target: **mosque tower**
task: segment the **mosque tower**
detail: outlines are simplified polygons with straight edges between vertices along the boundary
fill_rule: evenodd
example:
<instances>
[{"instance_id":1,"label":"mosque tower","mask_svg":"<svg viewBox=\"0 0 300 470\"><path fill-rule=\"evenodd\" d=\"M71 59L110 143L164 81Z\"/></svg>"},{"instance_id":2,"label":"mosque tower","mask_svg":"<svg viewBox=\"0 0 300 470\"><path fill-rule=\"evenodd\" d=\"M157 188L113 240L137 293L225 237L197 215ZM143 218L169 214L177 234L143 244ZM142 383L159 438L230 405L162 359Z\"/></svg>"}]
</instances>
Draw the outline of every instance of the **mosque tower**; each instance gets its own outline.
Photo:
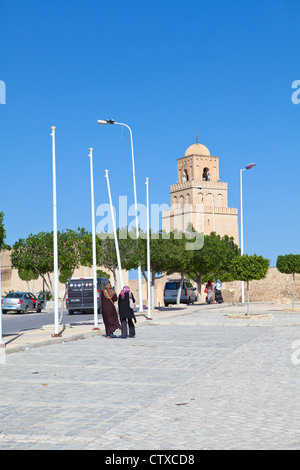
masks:
<instances>
[{"instance_id":1,"label":"mosque tower","mask_svg":"<svg viewBox=\"0 0 300 470\"><path fill-rule=\"evenodd\" d=\"M177 159L178 182L170 186L171 204L171 209L162 213L162 229L168 232L177 229L182 231L186 229L188 223L191 222L196 231L202 232L206 235L214 231L221 236L227 235L233 237L236 244L239 244L238 223L238 213L237 209L228 207L228 187L226 182L222 182L219 178L219 157L211 156L207 147L198 143L198 136L197 134L196 143L188 147L183 158Z\"/></svg>"}]
</instances>

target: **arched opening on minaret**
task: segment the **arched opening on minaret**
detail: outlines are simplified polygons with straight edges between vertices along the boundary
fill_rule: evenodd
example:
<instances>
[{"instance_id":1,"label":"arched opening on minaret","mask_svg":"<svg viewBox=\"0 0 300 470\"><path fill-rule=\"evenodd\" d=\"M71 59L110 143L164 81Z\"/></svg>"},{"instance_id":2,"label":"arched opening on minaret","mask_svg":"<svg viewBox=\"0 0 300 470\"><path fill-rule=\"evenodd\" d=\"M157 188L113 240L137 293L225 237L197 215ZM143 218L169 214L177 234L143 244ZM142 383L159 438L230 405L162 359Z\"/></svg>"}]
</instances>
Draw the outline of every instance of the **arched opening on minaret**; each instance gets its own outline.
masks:
<instances>
[{"instance_id":1,"label":"arched opening on minaret","mask_svg":"<svg viewBox=\"0 0 300 470\"><path fill-rule=\"evenodd\" d=\"M189 178L188 173L186 168L183 173L183 182L189 181Z\"/></svg>"},{"instance_id":2,"label":"arched opening on minaret","mask_svg":"<svg viewBox=\"0 0 300 470\"><path fill-rule=\"evenodd\" d=\"M210 173L209 172L209 168L205 167L203 170L202 179L204 181L210 181L211 177Z\"/></svg>"}]
</instances>

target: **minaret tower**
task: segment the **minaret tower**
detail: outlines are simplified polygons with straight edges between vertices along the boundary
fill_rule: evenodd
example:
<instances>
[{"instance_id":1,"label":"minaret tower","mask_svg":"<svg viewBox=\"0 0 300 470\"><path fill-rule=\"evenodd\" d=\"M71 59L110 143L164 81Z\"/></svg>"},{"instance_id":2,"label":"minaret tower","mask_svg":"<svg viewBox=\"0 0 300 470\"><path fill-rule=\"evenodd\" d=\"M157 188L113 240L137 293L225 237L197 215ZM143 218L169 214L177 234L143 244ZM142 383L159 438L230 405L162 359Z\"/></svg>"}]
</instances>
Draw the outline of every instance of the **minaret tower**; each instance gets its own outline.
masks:
<instances>
[{"instance_id":1,"label":"minaret tower","mask_svg":"<svg viewBox=\"0 0 300 470\"><path fill-rule=\"evenodd\" d=\"M188 147L183 157L177 159L177 168L178 182L170 187L171 203L171 210L163 212L162 217L162 228L167 231L176 229L185 230L183 219L183 215L189 213L194 229L206 235L214 231L222 236L225 234L234 237L235 243L239 244L238 227L238 214L237 209L228 207L228 184L219 180L219 157L211 155L207 147L198 143L198 132L196 135L196 143Z\"/></svg>"}]
</instances>

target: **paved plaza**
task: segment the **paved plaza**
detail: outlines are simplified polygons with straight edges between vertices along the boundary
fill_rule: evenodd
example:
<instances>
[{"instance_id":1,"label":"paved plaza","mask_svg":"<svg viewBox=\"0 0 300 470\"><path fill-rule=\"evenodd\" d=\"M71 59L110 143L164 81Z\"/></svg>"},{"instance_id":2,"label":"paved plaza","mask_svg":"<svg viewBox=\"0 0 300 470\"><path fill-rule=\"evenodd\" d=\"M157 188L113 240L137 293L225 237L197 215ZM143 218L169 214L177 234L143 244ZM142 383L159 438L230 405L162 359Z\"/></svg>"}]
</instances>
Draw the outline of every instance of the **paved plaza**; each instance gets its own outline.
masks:
<instances>
[{"instance_id":1,"label":"paved plaza","mask_svg":"<svg viewBox=\"0 0 300 470\"><path fill-rule=\"evenodd\" d=\"M286 310L270 304L251 306L252 314L249 319L244 316L245 306L187 306L156 312L151 322L138 318L136 338L123 340L117 336L109 340L102 335L94 336L32 348L6 354L0 365L1 374L0 389L1 398L0 449L46 449L163 450L242 449L300 449L300 312Z\"/></svg>"}]
</instances>

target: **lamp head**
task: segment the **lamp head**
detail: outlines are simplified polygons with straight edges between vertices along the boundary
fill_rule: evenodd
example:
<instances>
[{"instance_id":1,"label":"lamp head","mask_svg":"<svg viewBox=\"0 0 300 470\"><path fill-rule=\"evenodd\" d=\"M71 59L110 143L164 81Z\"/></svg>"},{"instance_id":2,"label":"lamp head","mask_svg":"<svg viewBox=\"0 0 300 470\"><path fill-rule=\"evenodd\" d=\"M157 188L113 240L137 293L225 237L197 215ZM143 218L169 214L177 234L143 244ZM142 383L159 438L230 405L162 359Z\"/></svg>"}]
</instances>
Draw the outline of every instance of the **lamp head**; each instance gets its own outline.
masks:
<instances>
[{"instance_id":1,"label":"lamp head","mask_svg":"<svg viewBox=\"0 0 300 470\"><path fill-rule=\"evenodd\" d=\"M114 124L114 120L110 119L105 119L107 120L98 120L98 124L106 125L107 124Z\"/></svg>"},{"instance_id":2,"label":"lamp head","mask_svg":"<svg viewBox=\"0 0 300 470\"><path fill-rule=\"evenodd\" d=\"M246 165L245 169L247 169L247 170L252 168L257 165L255 164L257 163L252 163L247 165Z\"/></svg>"}]
</instances>

